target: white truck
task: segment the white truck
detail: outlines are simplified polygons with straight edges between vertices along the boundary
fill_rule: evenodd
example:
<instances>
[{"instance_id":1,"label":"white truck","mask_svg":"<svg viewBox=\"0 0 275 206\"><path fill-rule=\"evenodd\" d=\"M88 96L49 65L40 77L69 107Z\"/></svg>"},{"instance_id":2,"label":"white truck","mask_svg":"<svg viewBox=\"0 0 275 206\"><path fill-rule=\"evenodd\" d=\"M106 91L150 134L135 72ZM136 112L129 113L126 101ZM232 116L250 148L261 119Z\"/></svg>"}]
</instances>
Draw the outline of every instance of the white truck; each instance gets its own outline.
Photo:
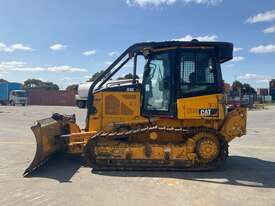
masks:
<instances>
[{"instance_id":1,"label":"white truck","mask_svg":"<svg viewBox=\"0 0 275 206\"><path fill-rule=\"evenodd\" d=\"M83 83L80 83L78 86L77 94L75 96L76 101L76 105L80 108L86 108L87 104L88 94L89 89L92 83L93 82L87 82Z\"/></svg>"}]
</instances>

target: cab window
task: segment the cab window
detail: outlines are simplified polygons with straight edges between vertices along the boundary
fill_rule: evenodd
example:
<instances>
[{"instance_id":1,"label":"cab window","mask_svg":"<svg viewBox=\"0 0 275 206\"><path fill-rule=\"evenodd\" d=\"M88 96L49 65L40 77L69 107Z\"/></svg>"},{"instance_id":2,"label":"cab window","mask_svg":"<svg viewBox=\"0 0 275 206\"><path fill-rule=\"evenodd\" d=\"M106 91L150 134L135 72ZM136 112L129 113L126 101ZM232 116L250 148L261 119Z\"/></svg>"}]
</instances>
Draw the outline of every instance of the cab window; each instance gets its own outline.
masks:
<instances>
[{"instance_id":1,"label":"cab window","mask_svg":"<svg viewBox=\"0 0 275 206\"><path fill-rule=\"evenodd\" d=\"M192 52L193 53L182 52L180 55L180 90L179 92L182 96L195 94L196 95L199 93L203 94L203 93L207 94L213 92L211 93L215 93L217 89L216 72L214 61L210 53L196 52L198 53Z\"/></svg>"},{"instance_id":2,"label":"cab window","mask_svg":"<svg viewBox=\"0 0 275 206\"><path fill-rule=\"evenodd\" d=\"M144 110L151 111L168 112L170 105L170 90L171 73L169 53L163 53L157 54L151 56L151 57L148 61L146 71L145 71L143 80L144 92L143 99L144 97Z\"/></svg>"}]
</instances>

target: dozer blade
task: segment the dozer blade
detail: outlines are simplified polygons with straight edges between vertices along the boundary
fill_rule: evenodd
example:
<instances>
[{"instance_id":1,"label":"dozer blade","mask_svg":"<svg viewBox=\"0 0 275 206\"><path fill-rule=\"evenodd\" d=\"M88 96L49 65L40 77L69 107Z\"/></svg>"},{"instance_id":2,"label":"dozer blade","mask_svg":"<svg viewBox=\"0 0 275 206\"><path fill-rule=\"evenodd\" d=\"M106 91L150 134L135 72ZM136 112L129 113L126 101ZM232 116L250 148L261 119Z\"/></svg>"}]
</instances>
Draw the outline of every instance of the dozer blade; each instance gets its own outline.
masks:
<instances>
[{"instance_id":1,"label":"dozer blade","mask_svg":"<svg viewBox=\"0 0 275 206\"><path fill-rule=\"evenodd\" d=\"M45 163L48 159L52 157L52 155L59 151L63 149L63 143L57 139L63 132L64 134L64 128L63 123L52 118L46 118L48 119L43 119L36 122L31 128L35 136L36 142L36 151L35 156L33 160L27 169L24 171L23 176L26 176L38 168Z\"/></svg>"}]
</instances>

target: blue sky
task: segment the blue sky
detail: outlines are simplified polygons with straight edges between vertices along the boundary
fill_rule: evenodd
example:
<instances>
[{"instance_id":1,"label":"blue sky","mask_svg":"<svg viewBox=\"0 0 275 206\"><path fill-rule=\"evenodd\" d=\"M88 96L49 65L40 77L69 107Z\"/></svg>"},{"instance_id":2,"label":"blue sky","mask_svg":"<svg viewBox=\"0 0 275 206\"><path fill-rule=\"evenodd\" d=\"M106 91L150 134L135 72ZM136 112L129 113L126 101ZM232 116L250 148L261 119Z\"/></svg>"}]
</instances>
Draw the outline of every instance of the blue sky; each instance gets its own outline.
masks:
<instances>
[{"instance_id":1,"label":"blue sky","mask_svg":"<svg viewBox=\"0 0 275 206\"><path fill-rule=\"evenodd\" d=\"M83 82L95 72L107 67L110 62L114 60L116 56L131 44L142 41L159 41L176 39L187 40L195 37L202 40L227 41L235 43L235 59L223 65L224 78L228 83L238 79L244 82L248 82L257 87L268 87L268 79L275 78L275 0L153 0L80 0L76 1L70 0L0 0L0 78L4 78L10 81L17 81L22 82L28 78L38 78L48 81L56 82L63 88L69 84ZM130 71L129 65L124 72Z\"/></svg>"}]
</instances>

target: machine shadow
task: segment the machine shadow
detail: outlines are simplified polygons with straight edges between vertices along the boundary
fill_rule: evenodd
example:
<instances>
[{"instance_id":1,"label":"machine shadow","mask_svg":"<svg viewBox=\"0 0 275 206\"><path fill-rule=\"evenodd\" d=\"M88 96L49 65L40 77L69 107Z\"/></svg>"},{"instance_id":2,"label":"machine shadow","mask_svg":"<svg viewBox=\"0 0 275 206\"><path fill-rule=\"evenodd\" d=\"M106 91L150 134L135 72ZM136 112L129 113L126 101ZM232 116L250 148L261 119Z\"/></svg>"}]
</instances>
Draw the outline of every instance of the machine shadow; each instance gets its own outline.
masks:
<instances>
[{"instance_id":1,"label":"machine shadow","mask_svg":"<svg viewBox=\"0 0 275 206\"><path fill-rule=\"evenodd\" d=\"M53 157L46 163L42 166L30 174L25 177L27 178L31 178L35 177L44 178L54 179L60 182L60 183L69 182L70 184L72 176L76 173L77 173L78 169L83 165L83 161L81 157L77 157L67 156L59 154L58 154Z\"/></svg>"},{"instance_id":2,"label":"machine shadow","mask_svg":"<svg viewBox=\"0 0 275 206\"><path fill-rule=\"evenodd\" d=\"M275 162L267 161L256 158L241 156L230 156L225 165L219 169L214 171L202 172L184 172L180 171L170 172L146 171L104 171L92 170L92 173L97 175L127 177L148 177L171 178L204 182L222 184L251 187L268 188L275 188ZM54 179L62 183L67 182L71 182L71 179L81 166L85 166L81 157L73 157L61 155L57 155L36 171L26 177L31 178L36 177Z\"/></svg>"},{"instance_id":3,"label":"machine shadow","mask_svg":"<svg viewBox=\"0 0 275 206\"><path fill-rule=\"evenodd\" d=\"M255 158L242 156L230 156L226 163L223 167L219 169L214 171L200 172L166 172L144 171L105 171L98 171L92 170L93 174L110 176L133 177L149 177L172 178L181 179L212 183L233 185L240 186L252 187L267 188L275 188L275 162L267 161Z\"/></svg>"}]
</instances>

